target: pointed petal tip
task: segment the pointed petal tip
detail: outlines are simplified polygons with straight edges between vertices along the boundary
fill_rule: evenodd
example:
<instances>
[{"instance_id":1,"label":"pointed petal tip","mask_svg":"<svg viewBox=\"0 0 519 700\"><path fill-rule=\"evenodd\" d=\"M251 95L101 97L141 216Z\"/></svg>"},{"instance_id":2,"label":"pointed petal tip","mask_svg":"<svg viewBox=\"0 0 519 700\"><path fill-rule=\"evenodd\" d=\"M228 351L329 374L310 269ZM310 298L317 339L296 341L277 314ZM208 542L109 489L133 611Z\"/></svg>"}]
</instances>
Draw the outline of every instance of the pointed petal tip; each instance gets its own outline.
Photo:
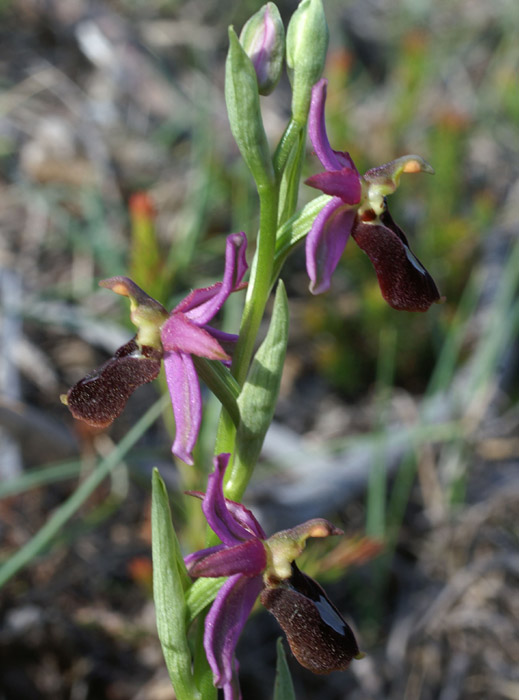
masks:
<instances>
[{"instance_id":1,"label":"pointed petal tip","mask_svg":"<svg viewBox=\"0 0 519 700\"><path fill-rule=\"evenodd\" d=\"M319 282L315 282L311 281L309 285L309 290L312 295L318 295L329 291L330 287L330 280L322 280Z\"/></svg>"},{"instance_id":2,"label":"pointed petal tip","mask_svg":"<svg viewBox=\"0 0 519 700\"><path fill-rule=\"evenodd\" d=\"M402 172L408 174L413 174L423 172L430 174L435 174L434 168L426 161L419 157L410 156L403 166Z\"/></svg>"},{"instance_id":3,"label":"pointed petal tip","mask_svg":"<svg viewBox=\"0 0 519 700\"><path fill-rule=\"evenodd\" d=\"M189 466L194 466L194 461L193 456L179 449L174 449L173 446L171 451L174 456Z\"/></svg>"},{"instance_id":4,"label":"pointed petal tip","mask_svg":"<svg viewBox=\"0 0 519 700\"><path fill-rule=\"evenodd\" d=\"M127 297L131 296L131 292L136 285L130 278L123 276L116 276L98 281L98 285L104 288L110 289L116 293Z\"/></svg>"}]
</instances>

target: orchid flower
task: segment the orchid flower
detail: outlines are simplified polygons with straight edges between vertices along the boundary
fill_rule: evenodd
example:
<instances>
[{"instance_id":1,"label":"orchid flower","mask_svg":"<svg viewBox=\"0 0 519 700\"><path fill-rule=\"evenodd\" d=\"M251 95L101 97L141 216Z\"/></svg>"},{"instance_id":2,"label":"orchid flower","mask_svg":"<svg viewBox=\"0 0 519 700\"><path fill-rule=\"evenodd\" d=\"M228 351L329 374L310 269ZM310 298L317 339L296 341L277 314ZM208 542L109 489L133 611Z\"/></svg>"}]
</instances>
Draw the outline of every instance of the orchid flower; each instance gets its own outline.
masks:
<instances>
[{"instance_id":1,"label":"orchid flower","mask_svg":"<svg viewBox=\"0 0 519 700\"><path fill-rule=\"evenodd\" d=\"M326 673L347 668L353 658L361 658L353 632L318 584L299 570L293 560L303 551L307 538L344 534L325 519L313 519L288 530L281 531L268 538L252 513L241 504L224 498L223 479L229 460L229 454L220 454L215 459L215 471L209 476L207 493L188 492L202 499L202 509L209 525L222 543L187 556L185 562L191 577L229 577L220 590L205 620L204 647L216 687L223 688L225 700L236 700L241 697L237 680L237 666L235 650L241 632L259 594L261 601L276 618L285 632L292 651L301 664L315 673Z\"/></svg>"},{"instance_id":2,"label":"orchid flower","mask_svg":"<svg viewBox=\"0 0 519 700\"><path fill-rule=\"evenodd\" d=\"M332 197L317 216L306 239L306 261L311 293L318 294L328 290L332 276L350 235L368 256L375 269L383 297L394 309L425 312L432 303L442 301L433 279L411 250L406 237L390 216L385 198L397 188L402 173L434 172L431 166L419 156L413 155L404 156L379 167L368 170L362 177L358 172L349 154L332 150L326 133L324 112L326 99L327 81L322 79L313 87L309 118L309 133L315 152L326 170L307 179L306 183Z\"/></svg>"},{"instance_id":3,"label":"orchid flower","mask_svg":"<svg viewBox=\"0 0 519 700\"><path fill-rule=\"evenodd\" d=\"M228 363L231 358L228 352L236 342L237 336L219 331L207 325L219 311L230 294L244 287L243 278L247 268L245 254L247 241L244 232L227 236L224 280L206 288L194 290L168 314L162 305L148 295L129 278L115 277L101 281L100 285L130 298L132 322L139 328L136 336L116 351L115 355L99 368L72 387L62 401L67 404L74 417L82 420L95 427L107 427L122 412L129 397L136 388L156 378L163 359L176 425L176 434L172 449L173 454L189 464L193 464L192 452L200 430L202 405L200 387L192 355Z\"/></svg>"}]
</instances>

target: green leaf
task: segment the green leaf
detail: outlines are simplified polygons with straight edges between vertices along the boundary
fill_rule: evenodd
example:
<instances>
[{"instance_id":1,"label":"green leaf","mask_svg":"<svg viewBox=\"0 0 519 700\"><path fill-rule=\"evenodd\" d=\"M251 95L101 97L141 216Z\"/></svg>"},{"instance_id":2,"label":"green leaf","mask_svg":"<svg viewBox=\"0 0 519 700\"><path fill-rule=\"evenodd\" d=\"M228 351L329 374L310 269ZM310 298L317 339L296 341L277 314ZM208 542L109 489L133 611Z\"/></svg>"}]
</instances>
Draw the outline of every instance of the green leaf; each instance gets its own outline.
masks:
<instances>
[{"instance_id":1,"label":"green leaf","mask_svg":"<svg viewBox=\"0 0 519 700\"><path fill-rule=\"evenodd\" d=\"M277 658L276 673L274 689L273 700L294 700L296 698L290 673L287 662L282 638L278 638L276 647L277 649Z\"/></svg>"},{"instance_id":2,"label":"green leaf","mask_svg":"<svg viewBox=\"0 0 519 700\"><path fill-rule=\"evenodd\" d=\"M272 285L279 275L285 260L298 243L304 239L310 230L315 218L329 201L331 197L327 195L321 195L308 203L299 211L294 214L285 224L278 229L276 236L276 242L274 262L272 277Z\"/></svg>"},{"instance_id":3,"label":"green leaf","mask_svg":"<svg viewBox=\"0 0 519 700\"><path fill-rule=\"evenodd\" d=\"M259 102L258 84L255 70L251 60L242 47L234 29L229 27L229 38L230 44L226 62L225 95L228 114L231 130L242 155L252 173L258 187L267 186L274 182L274 172L267 139L264 129Z\"/></svg>"},{"instance_id":4,"label":"green leaf","mask_svg":"<svg viewBox=\"0 0 519 700\"><path fill-rule=\"evenodd\" d=\"M236 400L240 392L240 386L227 368L219 361L211 360L201 357L193 356L195 367L198 375L219 400L225 408L236 427L239 422L239 410Z\"/></svg>"},{"instance_id":5,"label":"green leaf","mask_svg":"<svg viewBox=\"0 0 519 700\"><path fill-rule=\"evenodd\" d=\"M185 600L187 608L187 626L189 627L195 619L215 598L227 577L220 577L218 578L200 578L195 581L186 593Z\"/></svg>"},{"instance_id":6,"label":"green leaf","mask_svg":"<svg viewBox=\"0 0 519 700\"><path fill-rule=\"evenodd\" d=\"M152 510L151 514L152 526L153 588L158 633L169 674L178 700L197 700L201 697L193 679L191 654L187 639L186 607L184 590L191 583L182 558L178 541L172 523L168 497L165 485L157 469L154 469L152 480Z\"/></svg>"},{"instance_id":7,"label":"green leaf","mask_svg":"<svg viewBox=\"0 0 519 700\"><path fill-rule=\"evenodd\" d=\"M236 501L240 499L261 451L265 435L272 421L278 396L288 339L289 317L287 297L283 283L280 279L277 289L272 316L268 332L254 358L238 401L241 419L236 433L236 453L226 491L228 497Z\"/></svg>"}]
</instances>

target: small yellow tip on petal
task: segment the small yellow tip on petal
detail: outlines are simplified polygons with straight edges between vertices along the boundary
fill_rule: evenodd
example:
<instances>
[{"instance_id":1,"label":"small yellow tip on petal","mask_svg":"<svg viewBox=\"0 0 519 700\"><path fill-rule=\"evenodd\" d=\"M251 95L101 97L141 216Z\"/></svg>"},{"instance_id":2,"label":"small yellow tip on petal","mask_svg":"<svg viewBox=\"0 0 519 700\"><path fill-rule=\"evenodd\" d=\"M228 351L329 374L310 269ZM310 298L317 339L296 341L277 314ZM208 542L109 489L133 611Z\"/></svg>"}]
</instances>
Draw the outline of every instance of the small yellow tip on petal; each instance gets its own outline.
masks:
<instances>
[{"instance_id":1,"label":"small yellow tip on petal","mask_svg":"<svg viewBox=\"0 0 519 700\"><path fill-rule=\"evenodd\" d=\"M119 283L112 287L112 291L113 291L118 294L125 296L129 296L128 288L123 284Z\"/></svg>"},{"instance_id":2,"label":"small yellow tip on petal","mask_svg":"<svg viewBox=\"0 0 519 700\"><path fill-rule=\"evenodd\" d=\"M123 278L114 277L99 281L99 286L110 289L112 291L120 295L130 297L130 291L128 281L132 284L130 280Z\"/></svg>"},{"instance_id":3,"label":"small yellow tip on petal","mask_svg":"<svg viewBox=\"0 0 519 700\"><path fill-rule=\"evenodd\" d=\"M410 173L412 174L417 173L422 171L422 164L416 160L412 160L407 162L404 166L403 171L405 173Z\"/></svg>"},{"instance_id":4,"label":"small yellow tip on petal","mask_svg":"<svg viewBox=\"0 0 519 700\"><path fill-rule=\"evenodd\" d=\"M67 394L61 394L59 398L60 398L61 403L68 406L68 399Z\"/></svg>"},{"instance_id":5,"label":"small yellow tip on petal","mask_svg":"<svg viewBox=\"0 0 519 700\"><path fill-rule=\"evenodd\" d=\"M359 660L365 658L366 654L363 652L359 652L358 654L354 656L354 659Z\"/></svg>"},{"instance_id":6,"label":"small yellow tip on petal","mask_svg":"<svg viewBox=\"0 0 519 700\"><path fill-rule=\"evenodd\" d=\"M305 534L308 537L321 538L326 537L332 535L340 535L344 534L342 530L336 527L327 521L318 519L316 522L312 523Z\"/></svg>"}]
</instances>

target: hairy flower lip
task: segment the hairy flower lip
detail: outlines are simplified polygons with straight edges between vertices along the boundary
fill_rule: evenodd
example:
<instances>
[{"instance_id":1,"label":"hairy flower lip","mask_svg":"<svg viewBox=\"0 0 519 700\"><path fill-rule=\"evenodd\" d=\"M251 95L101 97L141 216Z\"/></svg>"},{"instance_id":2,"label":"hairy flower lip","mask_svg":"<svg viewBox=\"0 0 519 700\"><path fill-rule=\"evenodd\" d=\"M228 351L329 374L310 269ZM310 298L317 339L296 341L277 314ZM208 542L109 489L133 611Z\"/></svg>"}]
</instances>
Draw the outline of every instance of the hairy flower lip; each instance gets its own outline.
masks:
<instances>
[{"instance_id":1,"label":"hairy flower lip","mask_svg":"<svg viewBox=\"0 0 519 700\"><path fill-rule=\"evenodd\" d=\"M329 599L324 590L318 583L300 571L294 561L292 565L291 577L277 586L263 589L260 598L262 604L273 614L285 633L291 649L300 664L314 673L321 674L344 670L350 665L352 659L361 657L356 639L351 629L338 610Z\"/></svg>"}]
</instances>

